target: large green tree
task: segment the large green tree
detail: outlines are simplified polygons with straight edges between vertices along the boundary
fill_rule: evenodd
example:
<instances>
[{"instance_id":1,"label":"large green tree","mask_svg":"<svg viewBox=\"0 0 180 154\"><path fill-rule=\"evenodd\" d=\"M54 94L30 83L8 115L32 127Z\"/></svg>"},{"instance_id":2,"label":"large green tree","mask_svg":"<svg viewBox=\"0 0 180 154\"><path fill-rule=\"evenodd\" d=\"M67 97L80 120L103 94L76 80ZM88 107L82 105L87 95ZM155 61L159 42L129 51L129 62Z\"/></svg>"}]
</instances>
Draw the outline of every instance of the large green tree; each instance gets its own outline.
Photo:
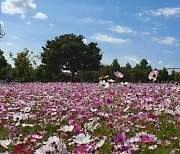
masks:
<instances>
[{"instance_id":1,"label":"large green tree","mask_svg":"<svg viewBox=\"0 0 180 154\"><path fill-rule=\"evenodd\" d=\"M17 53L17 55L15 58L10 52L10 57L13 59L14 63L13 75L15 79L22 81L33 81L34 79L34 73L33 64L31 60L31 56L28 49L26 48L25 47L24 51Z\"/></svg>"},{"instance_id":2,"label":"large green tree","mask_svg":"<svg viewBox=\"0 0 180 154\"><path fill-rule=\"evenodd\" d=\"M62 71L60 70L70 70L72 74L72 81L74 81L74 77L75 73L81 70L94 70L99 68L101 59L102 59L102 53L101 55L100 50L97 46L97 43L92 42L86 45L83 41L84 37L81 35L70 34L66 34L58 37L55 37L55 39L50 41L48 40L45 46L41 55L42 59L42 63L46 65L49 70L54 74L60 74L58 73Z\"/></svg>"},{"instance_id":3,"label":"large green tree","mask_svg":"<svg viewBox=\"0 0 180 154\"><path fill-rule=\"evenodd\" d=\"M9 65L7 62L7 60L6 60L4 55L2 54L4 54L2 50L0 48L0 79L5 79L7 74L7 69Z\"/></svg>"},{"instance_id":4,"label":"large green tree","mask_svg":"<svg viewBox=\"0 0 180 154\"><path fill-rule=\"evenodd\" d=\"M0 79L5 79L7 76L10 66L5 58L4 54L3 56L4 52L0 49ZM4 33L3 33L2 29L2 25L0 22L0 39L6 34Z\"/></svg>"}]
</instances>

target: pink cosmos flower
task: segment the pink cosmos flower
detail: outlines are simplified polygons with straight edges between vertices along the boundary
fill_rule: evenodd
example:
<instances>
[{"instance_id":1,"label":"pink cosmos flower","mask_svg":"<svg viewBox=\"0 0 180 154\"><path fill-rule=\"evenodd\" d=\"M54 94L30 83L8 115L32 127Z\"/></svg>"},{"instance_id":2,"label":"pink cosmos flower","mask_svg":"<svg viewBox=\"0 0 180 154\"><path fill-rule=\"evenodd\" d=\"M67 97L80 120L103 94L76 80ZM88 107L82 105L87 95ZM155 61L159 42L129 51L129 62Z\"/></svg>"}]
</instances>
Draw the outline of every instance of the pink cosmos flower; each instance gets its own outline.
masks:
<instances>
[{"instance_id":1,"label":"pink cosmos flower","mask_svg":"<svg viewBox=\"0 0 180 154\"><path fill-rule=\"evenodd\" d=\"M74 120L69 120L68 123L69 125L73 125L74 124Z\"/></svg>"},{"instance_id":2,"label":"pink cosmos flower","mask_svg":"<svg viewBox=\"0 0 180 154\"><path fill-rule=\"evenodd\" d=\"M180 117L178 117L177 120L180 124Z\"/></svg>"},{"instance_id":3,"label":"pink cosmos flower","mask_svg":"<svg viewBox=\"0 0 180 154\"><path fill-rule=\"evenodd\" d=\"M123 133L118 134L114 137L114 141L118 144L118 143L123 142L126 140L126 136L125 132L121 132Z\"/></svg>"},{"instance_id":4,"label":"pink cosmos flower","mask_svg":"<svg viewBox=\"0 0 180 154\"><path fill-rule=\"evenodd\" d=\"M158 71L156 70L154 70L150 72L148 78L151 80L156 81L156 80L158 76Z\"/></svg>"},{"instance_id":5,"label":"pink cosmos flower","mask_svg":"<svg viewBox=\"0 0 180 154\"><path fill-rule=\"evenodd\" d=\"M1 112L5 111L5 105L1 103L0 104L0 111L3 111Z\"/></svg>"},{"instance_id":6,"label":"pink cosmos flower","mask_svg":"<svg viewBox=\"0 0 180 154\"><path fill-rule=\"evenodd\" d=\"M36 142L37 139L33 137L30 137L30 141L32 142Z\"/></svg>"},{"instance_id":7,"label":"pink cosmos flower","mask_svg":"<svg viewBox=\"0 0 180 154\"><path fill-rule=\"evenodd\" d=\"M80 134L78 133L83 133L84 132L80 124L76 123L74 125L75 129L75 133Z\"/></svg>"},{"instance_id":8,"label":"pink cosmos flower","mask_svg":"<svg viewBox=\"0 0 180 154\"><path fill-rule=\"evenodd\" d=\"M147 143L148 142L154 142L156 139L154 135L147 135L149 134L145 135L141 137L140 136L141 142Z\"/></svg>"},{"instance_id":9,"label":"pink cosmos flower","mask_svg":"<svg viewBox=\"0 0 180 154\"><path fill-rule=\"evenodd\" d=\"M15 146L14 151L14 152L19 153L25 153L26 152L26 148L24 144L19 144Z\"/></svg>"},{"instance_id":10,"label":"pink cosmos flower","mask_svg":"<svg viewBox=\"0 0 180 154\"><path fill-rule=\"evenodd\" d=\"M114 75L118 78L123 78L123 76L124 76L121 72L118 71L114 72Z\"/></svg>"},{"instance_id":11,"label":"pink cosmos flower","mask_svg":"<svg viewBox=\"0 0 180 154\"><path fill-rule=\"evenodd\" d=\"M88 149L88 145L81 145L77 147L74 151L76 153L78 153L85 154L87 149Z\"/></svg>"}]
</instances>

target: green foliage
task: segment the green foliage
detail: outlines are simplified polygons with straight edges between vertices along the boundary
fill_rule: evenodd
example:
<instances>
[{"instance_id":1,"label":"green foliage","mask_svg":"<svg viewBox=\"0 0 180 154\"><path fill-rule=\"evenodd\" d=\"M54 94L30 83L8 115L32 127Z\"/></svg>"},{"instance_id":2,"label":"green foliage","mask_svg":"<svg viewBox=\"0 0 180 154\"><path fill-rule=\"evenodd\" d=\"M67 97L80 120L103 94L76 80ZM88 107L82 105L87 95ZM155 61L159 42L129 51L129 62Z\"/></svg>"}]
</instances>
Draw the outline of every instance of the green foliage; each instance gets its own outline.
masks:
<instances>
[{"instance_id":1,"label":"green foliage","mask_svg":"<svg viewBox=\"0 0 180 154\"><path fill-rule=\"evenodd\" d=\"M164 68L161 70L159 70L159 75L158 79L160 82L163 81L167 81L168 79L168 71Z\"/></svg>"},{"instance_id":2,"label":"green foliage","mask_svg":"<svg viewBox=\"0 0 180 154\"><path fill-rule=\"evenodd\" d=\"M125 67L120 67L120 65L117 60L118 59L114 59L111 65L101 65L100 69L96 71L80 71L77 76L80 82L81 81L99 82L99 77L108 75L110 79L115 79L114 71L118 70L118 71L122 72L124 76L120 81L137 82L148 82L150 81L148 77L149 73L153 70L152 69L151 65L149 65L146 59L142 59L141 62L134 67L131 67L131 66L128 62ZM158 82L173 81L180 81L180 72L176 72L175 70L169 75L167 70L164 67L162 70L158 70L159 74L158 78L157 79Z\"/></svg>"},{"instance_id":3,"label":"green foliage","mask_svg":"<svg viewBox=\"0 0 180 154\"><path fill-rule=\"evenodd\" d=\"M0 40L5 34L4 32L3 34L2 28L2 24L0 22Z\"/></svg>"},{"instance_id":4,"label":"green foliage","mask_svg":"<svg viewBox=\"0 0 180 154\"><path fill-rule=\"evenodd\" d=\"M113 72L118 71L120 71L120 65L117 59L114 59L111 65L112 68L111 68Z\"/></svg>"},{"instance_id":5,"label":"green foliage","mask_svg":"<svg viewBox=\"0 0 180 154\"><path fill-rule=\"evenodd\" d=\"M72 73L72 80L74 80L75 71L76 72L77 72L81 70L93 70L98 69L100 65L100 61L102 58L102 53L101 55L100 50L97 46L97 43L92 42L87 45L83 42L84 37L81 35L77 36L74 34L66 34L55 38L54 40L48 41L43 49L44 52L41 55L42 59L42 63L46 65L48 70L50 70L56 75L60 73L62 69L65 70L70 70Z\"/></svg>"},{"instance_id":6,"label":"green foliage","mask_svg":"<svg viewBox=\"0 0 180 154\"><path fill-rule=\"evenodd\" d=\"M129 70L132 69L131 65L128 63L127 63L125 67L128 71Z\"/></svg>"},{"instance_id":7,"label":"green foliage","mask_svg":"<svg viewBox=\"0 0 180 154\"><path fill-rule=\"evenodd\" d=\"M169 78L170 81L180 81L180 71L178 72L177 72L174 70L173 70L170 75Z\"/></svg>"},{"instance_id":8,"label":"green foliage","mask_svg":"<svg viewBox=\"0 0 180 154\"><path fill-rule=\"evenodd\" d=\"M15 68L13 68L13 76L15 80L19 80L24 82L25 81L33 81L34 79L34 72L33 65L30 58L31 57L29 53L29 51L26 47L23 52L17 53L17 56L15 57L14 58L11 52L10 55L12 59L13 59Z\"/></svg>"},{"instance_id":9,"label":"green foliage","mask_svg":"<svg viewBox=\"0 0 180 154\"><path fill-rule=\"evenodd\" d=\"M3 54L4 54L2 50L0 48L0 79L6 79L6 78L9 74L11 67L8 63Z\"/></svg>"},{"instance_id":10,"label":"green foliage","mask_svg":"<svg viewBox=\"0 0 180 154\"><path fill-rule=\"evenodd\" d=\"M0 136L0 140L6 139L9 133L8 134L8 130L2 127L0 127L0 133L1 131Z\"/></svg>"},{"instance_id":11,"label":"green foliage","mask_svg":"<svg viewBox=\"0 0 180 154\"><path fill-rule=\"evenodd\" d=\"M146 70L148 67L148 63L146 59L142 59L140 62L140 65L139 65L141 69L142 69Z\"/></svg>"}]
</instances>

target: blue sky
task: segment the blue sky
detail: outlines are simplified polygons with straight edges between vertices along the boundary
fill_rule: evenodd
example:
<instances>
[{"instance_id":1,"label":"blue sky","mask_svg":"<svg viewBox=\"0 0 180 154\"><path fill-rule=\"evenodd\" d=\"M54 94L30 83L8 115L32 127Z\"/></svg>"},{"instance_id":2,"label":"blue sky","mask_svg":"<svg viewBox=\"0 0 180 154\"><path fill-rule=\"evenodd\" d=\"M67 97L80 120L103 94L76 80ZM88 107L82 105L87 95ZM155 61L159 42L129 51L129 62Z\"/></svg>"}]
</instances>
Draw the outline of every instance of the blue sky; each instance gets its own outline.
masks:
<instances>
[{"instance_id":1,"label":"blue sky","mask_svg":"<svg viewBox=\"0 0 180 154\"><path fill-rule=\"evenodd\" d=\"M21 52L25 47L36 54L40 53L47 40L51 40L60 35L68 33L80 34L85 37L85 43L92 42L97 42L103 53L102 63L110 65L113 59L117 58L121 66L123 66L128 62L133 66L145 57L154 68L171 67L180 67L180 1L178 0L99 0L2 0L0 5L0 20L3 30L7 34L0 42L0 48L5 52L5 56L11 64L12 62L9 58L9 50L15 54Z\"/></svg>"}]
</instances>

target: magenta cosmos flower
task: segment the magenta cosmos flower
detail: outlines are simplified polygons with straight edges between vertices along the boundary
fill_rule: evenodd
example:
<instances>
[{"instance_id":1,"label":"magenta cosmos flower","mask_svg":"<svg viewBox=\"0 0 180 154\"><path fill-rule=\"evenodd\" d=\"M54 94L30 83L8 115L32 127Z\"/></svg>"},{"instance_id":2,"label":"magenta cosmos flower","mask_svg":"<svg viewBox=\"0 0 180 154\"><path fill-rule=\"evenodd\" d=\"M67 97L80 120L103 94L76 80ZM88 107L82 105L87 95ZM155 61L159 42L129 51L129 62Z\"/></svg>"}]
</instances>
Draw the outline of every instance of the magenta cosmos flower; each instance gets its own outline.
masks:
<instances>
[{"instance_id":1,"label":"magenta cosmos flower","mask_svg":"<svg viewBox=\"0 0 180 154\"><path fill-rule=\"evenodd\" d=\"M123 78L123 74L121 72L117 71L113 73L115 74L114 75L118 78Z\"/></svg>"},{"instance_id":2,"label":"magenta cosmos flower","mask_svg":"<svg viewBox=\"0 0 180 154\"><path fill-rule=\"evenodd\" d=\"M148 78L151 80L156 81L156 80L158 76L158 71L156 70L154 70L150 72Z\"/></svg>"}]
</instances>

